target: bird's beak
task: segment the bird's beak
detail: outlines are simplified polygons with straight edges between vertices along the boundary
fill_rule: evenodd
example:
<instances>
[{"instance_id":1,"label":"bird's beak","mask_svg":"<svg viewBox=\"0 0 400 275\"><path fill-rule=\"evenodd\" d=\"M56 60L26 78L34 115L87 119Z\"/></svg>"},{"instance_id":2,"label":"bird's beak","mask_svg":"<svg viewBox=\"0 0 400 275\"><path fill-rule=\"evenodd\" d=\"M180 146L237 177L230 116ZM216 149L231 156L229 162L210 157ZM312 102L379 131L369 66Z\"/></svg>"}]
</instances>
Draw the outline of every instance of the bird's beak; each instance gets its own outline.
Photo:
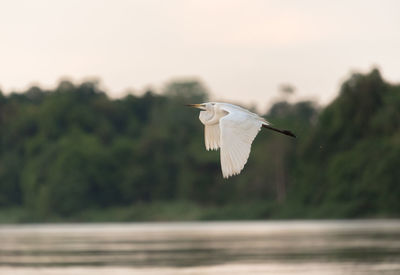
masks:
<instances>
[{"instance_id":1,"label":"bird's beak","mask_svg":"<svg viewBox=\"0 0 400 275\"><path fill-rule=\"evenodd\" d=\"M186 104L185 106L196 108L203 110L205 110L205 108L204 104Z\"/></svg>"}]
</instances>

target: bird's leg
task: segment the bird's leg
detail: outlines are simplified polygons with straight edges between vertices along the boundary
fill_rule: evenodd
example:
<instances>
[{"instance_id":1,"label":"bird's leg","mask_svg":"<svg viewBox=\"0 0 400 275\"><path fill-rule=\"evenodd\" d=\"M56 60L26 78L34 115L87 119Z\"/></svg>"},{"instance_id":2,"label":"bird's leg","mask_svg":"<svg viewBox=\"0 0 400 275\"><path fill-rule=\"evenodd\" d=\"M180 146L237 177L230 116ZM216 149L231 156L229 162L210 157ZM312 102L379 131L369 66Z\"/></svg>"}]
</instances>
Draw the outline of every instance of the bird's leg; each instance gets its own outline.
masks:
<instances>
[{"instance_id":1,"label":"bird's leg","mask_svg":"<svg viewBox=\"0 0 400 275\"><path fill-rule=\"evenodd\" d=\"M296 135L291 132L292 131L287 130L283 130L276 128L273 127L268 125L263 124L262 127L264 127L264 128L272 130L286 135L296 138Z\"/></svg>"}]
</instances>

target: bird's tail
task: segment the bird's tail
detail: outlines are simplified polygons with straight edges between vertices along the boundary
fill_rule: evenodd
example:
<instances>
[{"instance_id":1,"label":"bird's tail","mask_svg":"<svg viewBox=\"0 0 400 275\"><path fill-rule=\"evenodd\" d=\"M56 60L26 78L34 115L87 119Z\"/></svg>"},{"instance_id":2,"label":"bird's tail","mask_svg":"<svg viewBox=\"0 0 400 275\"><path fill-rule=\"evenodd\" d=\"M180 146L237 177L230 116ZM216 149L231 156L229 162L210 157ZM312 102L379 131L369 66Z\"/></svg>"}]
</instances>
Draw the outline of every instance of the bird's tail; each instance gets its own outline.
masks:
<instances>
[{"instance_id":1,"label":"bird's tail","mask_svg":"<svg viewBox=\"0 0 400 275\"><path fill-rule=\"evenodd\" d=\"M264 124L261 126L267 129L275 131L289 136L296 138L296 135L289 130L282 130L271 126L266 124Z\"/></svg>"}]
</instances>

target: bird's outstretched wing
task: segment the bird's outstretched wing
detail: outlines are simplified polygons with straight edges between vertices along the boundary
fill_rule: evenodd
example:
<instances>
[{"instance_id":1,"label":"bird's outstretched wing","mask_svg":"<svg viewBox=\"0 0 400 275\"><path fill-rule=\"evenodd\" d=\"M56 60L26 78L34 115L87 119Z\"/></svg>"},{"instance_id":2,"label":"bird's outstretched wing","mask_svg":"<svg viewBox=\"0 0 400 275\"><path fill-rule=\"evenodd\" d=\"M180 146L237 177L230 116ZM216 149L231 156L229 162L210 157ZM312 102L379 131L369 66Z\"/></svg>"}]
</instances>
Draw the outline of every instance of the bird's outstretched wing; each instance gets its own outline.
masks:
<instances>
[{"instance_id":1,"label":"bird's outstretched wing","mask_svg":"<svg viewBox=\"0 0 400 275\"><path fill-rule=\"evenodd\" d=\"M212 125L205 125L204 133L205 135L205 144L206 150L217 150L220 146L220 129L219 124L216 124Z\"/></svg>"},{"instance_id":2,"label":"bird's outstretched wing","mask_svg":"<svg viewBox=\"0 0 400 275\"><path fill-rule=\"evenodd\" d=\"M225 109L229 113L220 119L219 125L221 134L220 139L220 143L221 150L220 155L222 172L224 178L228 178L230 176L235 175L240 173L247 161L250 153L252 142L261 128L263 122L254 116L242 111Z\"/></svg>"}]
</instances>

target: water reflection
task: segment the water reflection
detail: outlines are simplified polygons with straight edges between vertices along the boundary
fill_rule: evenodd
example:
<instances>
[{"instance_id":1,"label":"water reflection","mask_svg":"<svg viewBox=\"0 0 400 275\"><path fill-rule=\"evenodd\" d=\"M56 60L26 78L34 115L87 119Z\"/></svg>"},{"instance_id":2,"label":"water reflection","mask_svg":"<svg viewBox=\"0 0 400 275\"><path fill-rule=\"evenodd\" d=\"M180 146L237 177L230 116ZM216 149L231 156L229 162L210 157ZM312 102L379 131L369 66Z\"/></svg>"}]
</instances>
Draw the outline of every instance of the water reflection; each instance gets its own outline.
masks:
<instances>
[{"instance_id":1,"label":"water reflection","mask_svg":"<svg viewBox=\"0 0 400 275\"><path fill-rule=\"evenodd\" d=\"M300 274L301 268L306 266L308 271L321 265L320 274L329 274L333 269L357 272L385 272L385 274L400 274L400 221L375 221L285 222L179 223L98 224L58 225L21 225L0 227L0 273L8 271L20 271L24 274L40 274L35 271L49 270L62 272L84 267L88 268L84 273L102 274L111 267L131 271L138 268L143 271L152 269L156 274L165 274L166 270L176 270L171 274L188 269L201 274L207 274L207 268L212 271L219 266L219 273L243 270L238 274L252 274L248 271L259 268L262 272L272 269L278 274L282 268L293 267L289 274ZM161 268L159 273L154 267Z\"/></svg>"}]
</instances>

